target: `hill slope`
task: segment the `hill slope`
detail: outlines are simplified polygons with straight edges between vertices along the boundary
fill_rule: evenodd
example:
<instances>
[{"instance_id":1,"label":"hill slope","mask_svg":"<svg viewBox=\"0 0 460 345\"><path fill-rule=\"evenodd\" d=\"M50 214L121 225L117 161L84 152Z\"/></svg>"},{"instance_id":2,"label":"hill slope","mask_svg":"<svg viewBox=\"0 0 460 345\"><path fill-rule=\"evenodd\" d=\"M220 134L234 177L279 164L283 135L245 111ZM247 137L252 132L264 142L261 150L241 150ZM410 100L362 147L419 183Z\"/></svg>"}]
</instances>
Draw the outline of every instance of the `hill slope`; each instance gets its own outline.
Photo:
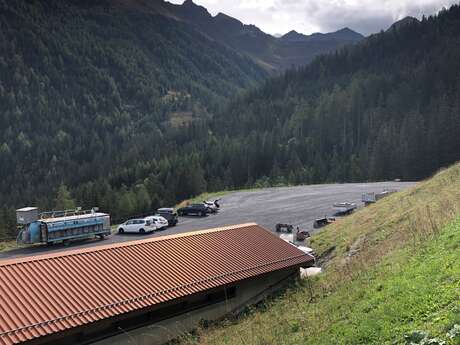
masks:
<instances>
[{"instance_id":1,"label":"hill slope","mask_svg":"<svg viewBox=\"0 0 460 345\"><path fill-rule=\"evenodd\" d=\"M133 180L127 168L137 171L137 176L147 177L154 159L158 161L174 149L175 122L200 123L205 121L233 95L260 82L267 77L266 72L251 60L207 37L184 23L161 14L163 2L149 2L146 8L143 1L64 1L53 0L49 1L4 1L0 2L0 118L0 191L0 205L19 206L29 203L37 203L47 208L53 206L54 193L61 182L73 186L98 180L97 187L87 187L83 193L89 205L102 202L92 196L102 194L94 190L118 189ZM139 200L144 199L144 207L151 207L144 190L135 192ZM131 194L123 207L131 208L129 198L137 198ZM177 201L172 190L171 201ZM118 176L110 180L112 172ZM107 195L103 198L120 199Z\"/></svg>"},{"instance_id":2,"label":"hill slope","mask_svg":"<svg viewBox=\"0 0 460 345\"><path fill-rule=\"evenodd\" d=\"M451 164L460 158L460 83L460 6L455 6L421 22L411 20L404 25L370 37L362 42L333 54L321 56L305 67L289 71L283 76L267 81L264 86L237 99L214 121L215 137L228 136L224 150L234 146L238 153L230 158L222 170L230 169L234 184L244 185L267 180L274 182L307 183L326 181L378 180L399 178L415 180L428 176L440 167Z\"/></svg>"},{"instance_id":3,"label":"hill slope","mask_svg":"<svg viewBox=\"0 0 460 345\"><path fill-rule=\"evenodd\" d=\"M304 282L268 304L263 310L255 311L240 320L209 330L200 330L198 339L187 339L186 343L215 344L341 344L406 344L423 344L417 339L422 333L411 334L418 330L428 333L427 338L437 337L449 344L460 344L460 232L460 163L450 168L406 191L397 193L330 226L313 238L311 244L317 251L326 271L321 275ZM442 344L433 340L429 344Z\"/></svg>"}]
</instances>

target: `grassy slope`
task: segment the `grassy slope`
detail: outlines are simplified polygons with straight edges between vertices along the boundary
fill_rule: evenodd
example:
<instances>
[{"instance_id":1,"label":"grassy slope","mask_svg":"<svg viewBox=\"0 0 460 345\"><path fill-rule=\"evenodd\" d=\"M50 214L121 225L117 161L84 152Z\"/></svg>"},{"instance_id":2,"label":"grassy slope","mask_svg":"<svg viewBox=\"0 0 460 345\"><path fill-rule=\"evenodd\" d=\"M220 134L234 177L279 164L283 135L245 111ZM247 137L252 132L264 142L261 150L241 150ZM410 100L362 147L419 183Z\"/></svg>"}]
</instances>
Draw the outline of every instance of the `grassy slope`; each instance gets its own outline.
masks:
<instances>
[{"instance_id":1,"label":"grassy slope","mask_svg":"<svg viewBox=\"0 0 460 345\"><path fill-rule=\"evenodd\" d=\"M10 240L8 241L1 241L0 244L0 252L6 251L17 248L18 247L16 241Z\"/></svg>"},{"instance_id":2,"label":"grassy slope","mask_svg":"<svg viewBox=\"0 0 460 345\"><path fill-rule=\"evenodd\" d=\"M378 344L395 344L404 343L404 334L419 329L444 339L449 344L460 344L460 339L448 339L446 332L455 324L460 323L460 163L409 190L395 194L338 222L313 238L311 244L322 257L327 272L323 275L301 283L281 297L269 303L265 311L257 310L236 322L227 321L225 325L198 332L198 338L185 340L190 343L211 344Z\"/></svg>"},{"instance_id":3,"label":"grassy slope","mask_svg":"<svg viewBox=\"0 0 460 345\"><path fill-rule=\"evenodd\" d=\"M219 192L209 192L211 193L206 192L199 195L190 199L185 200L181 202L175 206L176 210L178 208L183 207L190 203L200 203L204 201L205 200L214 200L221 197L225 195L234 192L232 191L221 191Z\"/></svg>"}]
</instances>

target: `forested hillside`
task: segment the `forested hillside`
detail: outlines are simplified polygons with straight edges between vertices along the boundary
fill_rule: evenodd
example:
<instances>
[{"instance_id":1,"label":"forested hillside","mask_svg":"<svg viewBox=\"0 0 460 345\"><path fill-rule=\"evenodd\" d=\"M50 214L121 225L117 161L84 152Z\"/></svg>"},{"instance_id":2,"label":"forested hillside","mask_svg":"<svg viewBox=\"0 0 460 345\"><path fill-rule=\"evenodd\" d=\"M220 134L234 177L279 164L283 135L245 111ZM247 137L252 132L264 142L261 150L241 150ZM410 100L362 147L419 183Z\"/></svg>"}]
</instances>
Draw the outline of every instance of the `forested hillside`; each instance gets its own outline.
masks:
<instances>
[{"instance_id":1,"label":"forested hillside","mask_svg":"<svg viewBox=\"0 0 460 345\"><path fill-rule=\"evenodd\" d=\"M281 77L267 81L264 86L234 101L213 123L215 143L201 151L223 152L221 160L205 158L203 162L209 175L224 177L224 185L233 187L256 183L314 183L328 181L349 181L378 180L399 178L413 180L424 178L440 167L460 159L460 6L454 6L436 16L395 26L389 31L374 35L357 45L344 48L340 52L320 57L306 67L290 71Z\"/></svg>"},{"instance_id":2,"label":"forested hillside","mask_svg":"<svg viewBox=\"0 0 460 345\"><path fill-rule=\"evenodd\" d=\"M0 5L0 203L1 207L0 228L14 229L14 208L27 204L37 204L44 208L55 207L55 194L60 184L68 185L76 199L85 206L97 205L115 212L120 211L122 216L140 210L150 209L152 200L161 194L170 203L176 202L176 186L171 183L199 163L194 155L184 156L178 161L165 158L178 151L177 146L186 136L181 134L180 124L191 124L188 130L192 131L210 118L230 97L266 78L266 72L251 60L206 37L186 24L162 15L158 1L149 2L152 6L139 8L134 1L15 1L1 0ZM171 189L166 192L156 187L158 173ZM196 191L183 186L180 190L186 195ZM197 171L200 182L204 177Z\"/></svg>"}]
</instances>

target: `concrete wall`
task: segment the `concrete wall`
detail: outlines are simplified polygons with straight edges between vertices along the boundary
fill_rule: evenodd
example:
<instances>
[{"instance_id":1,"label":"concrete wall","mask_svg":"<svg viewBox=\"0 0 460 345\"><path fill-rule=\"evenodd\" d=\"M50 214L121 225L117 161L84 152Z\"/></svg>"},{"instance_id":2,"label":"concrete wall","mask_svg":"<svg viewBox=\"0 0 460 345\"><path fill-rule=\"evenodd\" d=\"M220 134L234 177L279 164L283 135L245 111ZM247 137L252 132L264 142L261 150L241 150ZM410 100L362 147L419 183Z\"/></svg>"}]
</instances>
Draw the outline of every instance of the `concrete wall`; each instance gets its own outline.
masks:
<instances>
[{"instance_id":1,"label":"concrete wall","mask_svg":"<svg viewBox=\"0 0 460 345\"><path fill-rule=\"evenodd\" d=\"M230 314L235 314L241 311L248 306L257 303L289 283L291 279L298 277L299 268L286 270L270 273L265 275L241 282L236 285L236 293L235 297L223 302L218 303L207 306L143 327L132 330L126 332L94 343L94 345L159 345L178 337L182 334L189 332L197 328L201 320L218 320Z\"/></svg>"}]
</instances>

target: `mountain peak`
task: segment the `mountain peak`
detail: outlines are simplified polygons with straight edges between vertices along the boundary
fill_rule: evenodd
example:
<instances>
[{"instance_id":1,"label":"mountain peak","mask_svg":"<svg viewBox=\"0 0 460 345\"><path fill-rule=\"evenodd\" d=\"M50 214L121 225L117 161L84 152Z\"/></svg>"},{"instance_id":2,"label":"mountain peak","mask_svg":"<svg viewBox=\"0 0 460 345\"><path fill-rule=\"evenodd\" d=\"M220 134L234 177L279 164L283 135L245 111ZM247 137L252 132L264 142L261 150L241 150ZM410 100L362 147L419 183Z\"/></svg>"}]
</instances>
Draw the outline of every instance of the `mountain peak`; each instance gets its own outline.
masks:
<instances>
[{"instance_id":1,"label":"mountain peak","mask_svg":"<svg viewBox=\"0 0 460 345\"><path fill-rule=\"evenodd\" d=\"M400 29L401 27L409 25L414 23L418 23L420 21L416 18L411 16L407 16L402 19L392 24L388 30L393 29Z\"/></svg>"},{"instance_id":2,"label":"mountain peak","mask_svg":"<svg viewBox=\"0 0 460 345\"><path fill-rule=\"evenodd\" d=\"M181 6L182 7L187 9L191 9L195 10L204 11L208 12L206 8L197 4L191 0L185 0Z\"/></svg>"},{"instance_id":3,"label":"mountain peak","mask_svg":"<svg viewBox=\"0 0 460 345\"><path fill-rule=\"evenodd\" d=\"M345 27L341 29L336 31L337 32L342 32L351 33L349 32L353 33L357 33L356 32L348 27Z\"/></svg>"},{"instance_id":4,"label":"mountain peak","mask_svg":"<svg viewBox=\"0 0 460 345\"><path fill-rule=\"evenodd\" d=\"M223 13L219 12L214 18L215 22L219 25L221 25L223 29L233 31L241 30L243 27L243 23L236 19Z\"/></svg>"},{"instance_id":5,"label":"mountain peak","mask_svg":"<svg viewBox=\"0 0 460 345\"><path fill-rule=\"evenodd\" d=\"M303 41L308 37L294 30L292 30L279 38L284 41L289 41L293 42L294 41Z\"/></svg>"},{"instance_id":6,"label":"mountain peak","mask_svg":"<svg viewBox=\"0 0 460 345\"><path fill-rule=\"evenodd\" d=\"M182 5L179 6L183 15L190 20L195 21L208 21L212 17L211 15L206 8L197 4L192 1L194 0L185 0Z\"/></svg>"},{"instance_id":7,"label":"mountain peak","mask_svg":"<svg viewBox=\"0 0 460 345\"><path fill-rule=\"evenodd\" d=\"M348 27L345 27L341 29L329 34L330 35L337 39L352 41L356 41L361 39L365 36L353 30Z\"/></svg>"}]
</instances>

